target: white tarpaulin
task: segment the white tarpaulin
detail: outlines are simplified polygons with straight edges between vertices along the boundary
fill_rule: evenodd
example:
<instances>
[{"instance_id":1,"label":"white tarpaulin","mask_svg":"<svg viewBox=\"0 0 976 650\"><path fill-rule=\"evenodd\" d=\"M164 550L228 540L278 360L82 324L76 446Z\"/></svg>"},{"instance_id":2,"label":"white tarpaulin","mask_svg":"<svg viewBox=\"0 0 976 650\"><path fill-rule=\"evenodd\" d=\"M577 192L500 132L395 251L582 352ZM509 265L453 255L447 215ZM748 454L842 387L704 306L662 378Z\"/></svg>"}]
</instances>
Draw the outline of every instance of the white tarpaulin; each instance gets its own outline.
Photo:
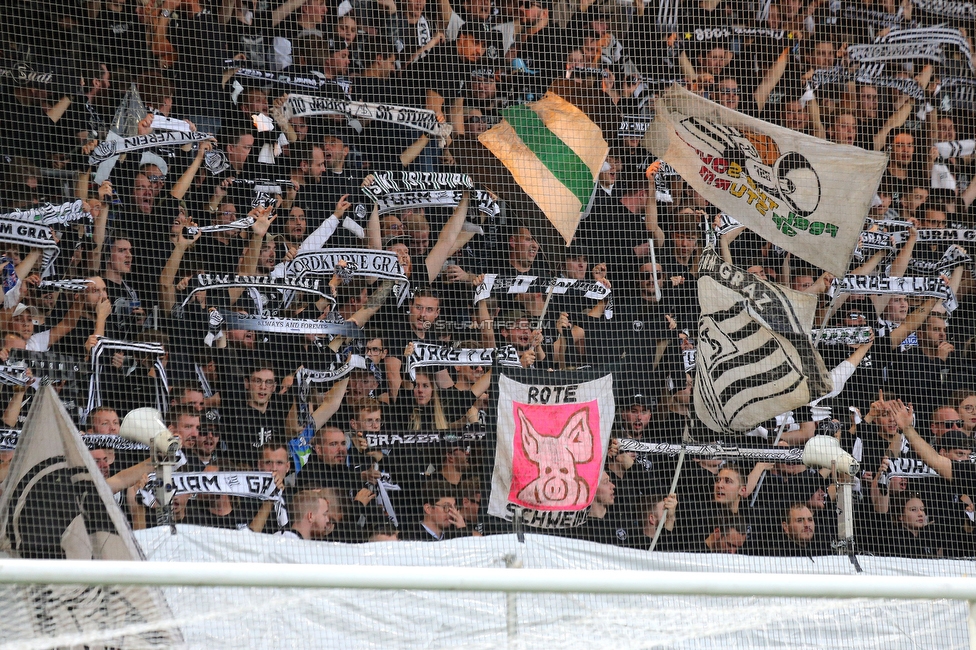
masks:
<instances>
[{"instance_id":1,"label":"white tarpaulin","mask_svg":"<svg viewBox=\"0 0 976 650\"><path fill-rule=\"evenodd\" d=\"M517 631L511 644L508 636L506 595L495 593L337 590L164 588L190 647L208 650L256 648L462 648L466 650L507 648L570 648L621 650L633 648L790 648L794 650L839 647L885 650L917 648L968 648L965 604L948 602L739 598L675 596L517 595L513 606ZM178 536L158 528L136 533L151 561L264 562L388 566L445 566L497 568L506 566L506 557L519 559L525 568L694 571L812 574L836 574L841 582L850 580L856 572L846 557L779 558L694 554L650 553L549 536L527 534L523 545L512 535L466 538L442 543L388 542L359 545L294 540L245 532L178 526ZM858 557L865 575L898 576L960 576L972 574L972 563L964 561Z\"/></svg>"},{"instance_id":2,"label":"white tarpaulin","mask_svg":"<svg viewBox=\"0 0 976 650\"><path fill-rule=\"evenodd\" d=\"M747 116L704 99L674 85L655 102L656 119L646 130L644 145L678 172L682 178L708 201L767 240L830 273L841 277L846 273L872 200L887 163L887 155L846 145L833 144Z\"/></svg>"}]
</instances>

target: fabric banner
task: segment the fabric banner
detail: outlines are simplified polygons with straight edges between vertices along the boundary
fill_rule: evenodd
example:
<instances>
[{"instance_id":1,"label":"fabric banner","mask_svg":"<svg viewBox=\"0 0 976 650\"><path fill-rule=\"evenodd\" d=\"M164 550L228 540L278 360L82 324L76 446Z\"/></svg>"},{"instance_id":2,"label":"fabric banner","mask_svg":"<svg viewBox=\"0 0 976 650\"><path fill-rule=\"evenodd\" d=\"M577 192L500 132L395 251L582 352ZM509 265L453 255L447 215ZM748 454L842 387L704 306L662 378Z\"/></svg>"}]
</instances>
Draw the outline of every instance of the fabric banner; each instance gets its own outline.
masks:
<instances>
[{"instance_id":1,"label":"fabric banner","mask_svg":"<svg viewBox=\"0 0 976 650\"><path fill-rule=\"evenodd\" d=\"M415 207L455 207L460 203L463 191L467 190L471 192L473 205L482 213L494 218L500 214L500 207L489 192L476 189L469 175L450 173L403 172L377 172L367 177L368 183L362 186L362 190L379 208L379 214Z\"/></svg>"},{"instance_id":2,"label":"fabric banner","mask_svg":"<svg viewBox=\"0 0 976 650\"><path fill-rule=\"evenodd\" d=\"M925 100L925 90L911 77L895 77L885 73L884 63L879 64L862 64L856 71L852 72L840 66L815 70L810 82L813 89L815 90L824 85L845 83L849 81L895 89L919 101Z\"/></svg>"},{"instance_id":3,"label":"fabric banner","mask_svg":"<svg viewBox=\"0 0 976 650\"><path fill-rule=\"evenodd\" d=\"M835 328L829 328L813 330L812 335L818 345L862 345L869 342L874 330L870 327L837 327Z\"/></svg>"},{"instance_id":4,"label":"fabric banner","mask_svg":"<svg viewBox=\"0 0 976 650\"><path fill-rule=\"evenodd\" d=\"M307 117L325 115L342 115L352 119L366 119L401 125L423 132L438 138L442 142L441 147L446 146L446 139L452 131L452 125L439 122L435 113L431 110L385 104L366 103L333 98L294 94L290 94L285 105L285 113L287 117Z\"/></svg>"},{"instance_id":5,"label":"fabric banner","mask_svg":"<svg viewBox=\"0 0 976 650\"><path fill-rule=\"evenodd\" d=\"M713 103L675 85L655 102L656 116L645 137L644 144L652 153L668 162L705 199L775 245L835 275L844 275L860 235L864 220L887 163L887 155L845 145L836 145L752 118ZM851 183L849 178L859 178L859 183Z\"/></svg>"},{"instance_id":6,"label":"fabric banner","mask_svg":"<svg viewBox=\"0 0 976 650\"><path fill-rule=\"evenodd\" d=\"M492 295L530 293L547 293L550 289L554 295L570 294L597 301L605 299L611 294L611 290L599 282L564 278L541 278L537 276L522 275L514 276L500 276L496 274L485 274L483 282L475 289L474 303L476 304Z\"/></svg>"},{"instance_id":7,"label":"fabric banner","mask_svg":"<svg viewBox=\"0 0 976 650\"><path fill-rule=\"evenodd\" d=\"M13 558L86 561L145 561L144 555L113 495L53 386L42 386L33 400L9 468L0 499L0 547ZM176 621L160 588L120 585L113 586L45 585L6 586L16 591L4 594L4 603L22 602L31 613L25 624L33 629L33 639L47 645L70 646L76 643L65 639L87 639L90 647L175 647L185 645ZM106 630L119 630L120 622L127 628L106 638Z\"/></svg>"},{"instance_id":8,"label":"fabric banner","mask_svg":"<svg viewBox=\"0 0 976 650\"><path fill-rule=\"evenodd\" d=\"M524 526L552 529L577 527L585 523L587 507L592 503L599 482L615 416L612 376L586 373L550 373L513 371L498 378L497 443L488 513L508 521L518 516Z\"/></svg>"},{"instance_id":9,"label":"fabric banner","mask_svg":"<svg viewBox=\"0 0 976 650\"><path fill-rule=\"evenodd\" d=\"M95 166L115 156L130 152L162 147L180 147L187 144L194 144L213 139L211 134L199 132L162 131L146 135L135 136L114 140L107 140L99 143L89 157L89 164Z\"/></svg>"},{"instance_id":10,"label":"fabric banner","mask_svg":"<svg viewBox=\"0 0 976 650\"><path fill-rule=\"evenodd\" d=\"M413 341L414 351L408 358L406 364L411 380L416 380L415 369L420 367L443 366L467 366L476 367L481 366L490 367L497 358L499 365L511 367L521 366L518 351L512 346L507 346L500 348L481 348L477 349L457 348L421 342Z\"/></svg>"},{"instance_id":11,"label":"fabric banner","mask_svg":"<svg viewBox=\"0 0 976 650\"><path fill-rule=\"evenodd\" d=\"M748 448L742 448L717 444L692 444L686 445L661 442L646 442L630 439L618 439L618 448L620 452L631 452L657 454L675 456L683 451L692 457L731 460L737 459L761 462L772 462L802 464L803 447L795 448L780 447L768 449Z\"/></svg>"},{"instance_id":12,"label":"fabric banner","mask_svg":"<svg viewBox=\"0 0 976 650\"><path fill-rule=\"evenodd\" d=\"M787 289L721 260L712 247L702 254L698 284L701 317L699 327L694 398L696 414L709 429L723 433L749 431L771 418L809 403L824 396L832 390L832 380L810 338L811 326L817 303L817 296Z\"/></svg>"},{"instance_id":13,"label":"fabric banner","mask_svg":"<svg viewBox=\"0 0 976 650\"><path fill-rule=\"evenodd\" d=\"M274 72L245 68L238 68L235 72L235 78L246 80L251 80L274 83L286 87L304 89L312 91L318 91L325 87L341 87L335 82L322 77L297 75L286 72ZM235 61L232 67L236 67L241 62Z\"/></svg>"},{"instance_id":14,"label":"fabric banner","mask_svg":"<svg viewBox=\"0 0 976 650\"><path fill-rule=\"evenodd\" d=\"M609 152L609 147L600 128L580 109L554 93L547 92L542 100L500 110L504 120L479 136L479 140L511 173L515 181L537 205L569 245L577 229L580 219L589 209L597 184L598 175Z\"/></svg>"},{"instance_id":15,"label":"fabric banner","mask_svg":"<svg viewBox=\"0 0 976 650\"><path fill-rule=\"evenodd\" d=\"M363 249L328 249L320 251L311 251L299 254L286 266L286 275L301 278L312 275L324 275L330 278L334 274L337 263L341 260L346 263L346 271L357 277L374 277L384 280L390 280L396 283L394 291L400 306L409 292L409 281L404 273L397 256L394 252Z\"/></svg>"}]
</instances>

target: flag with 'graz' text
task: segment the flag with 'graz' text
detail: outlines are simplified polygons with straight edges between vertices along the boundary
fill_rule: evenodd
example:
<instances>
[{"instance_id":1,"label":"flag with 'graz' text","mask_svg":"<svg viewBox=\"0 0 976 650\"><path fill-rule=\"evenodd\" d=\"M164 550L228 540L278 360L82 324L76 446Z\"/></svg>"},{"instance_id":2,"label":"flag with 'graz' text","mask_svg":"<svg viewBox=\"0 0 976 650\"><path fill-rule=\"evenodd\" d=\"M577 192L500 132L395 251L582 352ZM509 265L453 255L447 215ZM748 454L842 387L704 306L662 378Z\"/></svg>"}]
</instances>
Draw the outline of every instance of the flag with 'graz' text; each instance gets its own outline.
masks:
<instances>
[{"instance_id":1,"label":"flag with 'graz' text","mask_svg":"<svg viewBox=\"0 0 976 650\"><path fill-rule=\"evenodd\" d=\"M568 245L576 231L580 218L588 209L594 193L597 177L609 151L609 146L603 137L601 129L582 110L550 91L539 101L502 109L503 121L479 136L479 140L511 173L516 182L540 208Z\"/></svg>"}]
</instances>

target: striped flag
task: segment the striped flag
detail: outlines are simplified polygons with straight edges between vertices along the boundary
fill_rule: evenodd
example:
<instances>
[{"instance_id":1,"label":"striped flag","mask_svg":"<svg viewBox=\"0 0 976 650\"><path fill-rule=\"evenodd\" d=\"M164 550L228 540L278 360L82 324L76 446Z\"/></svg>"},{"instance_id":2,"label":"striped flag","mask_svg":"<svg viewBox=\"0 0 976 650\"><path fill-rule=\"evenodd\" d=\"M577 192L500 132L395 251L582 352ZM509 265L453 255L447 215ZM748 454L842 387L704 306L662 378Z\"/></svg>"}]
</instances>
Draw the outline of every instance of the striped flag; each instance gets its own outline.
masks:
<instances>
[{"instance_id":1,"label":"striped flag","mask_svg":"<svg viewBox=\"0 0 976 650\"><path fill-rule=\"evenodd\" d=\"M701 313L696 361L695 408L697 416L711 430L722 433L745 432L776 416L821 398L833 390L831 378L810 339L810 327L816 308L816 296L787 289L725 262L710 247L702 255L698 284Z\"/></svg>"},{"instance_id":2,"label":"striped flag","mask_svg":"<svg viewBox=\"0 0 976 650\"><path fill-rule=\"evenodd\" d=\"M609 146L603 137L601 129L582 110L550 91L542 100L501 110L503 121L479 136L479 140L511 173L515 181L535 202L568 244L574 235L580 219L589 207L595 190L597 177L609 151Z\"/></svg>"}]
</instances>

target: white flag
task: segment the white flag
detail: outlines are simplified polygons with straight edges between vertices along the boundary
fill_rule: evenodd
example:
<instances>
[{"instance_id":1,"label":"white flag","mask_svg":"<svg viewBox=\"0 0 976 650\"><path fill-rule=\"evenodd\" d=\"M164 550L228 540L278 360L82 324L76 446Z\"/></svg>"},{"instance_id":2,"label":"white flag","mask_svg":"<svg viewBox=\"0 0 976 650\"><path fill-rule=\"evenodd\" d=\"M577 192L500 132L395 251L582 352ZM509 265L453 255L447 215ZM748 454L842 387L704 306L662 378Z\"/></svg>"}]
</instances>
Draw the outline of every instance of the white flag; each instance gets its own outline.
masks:
<instances>
[{"instance_id":1,"label":"white flag","mask_svg":"<svg viewBox=\"0 0 976 650\"><path fill-rule=\"evenodd\" d=\"M826 271L838 276L846 274L865 219L888 160L885 154L827 142L752 118L704 99L674 85L655 103L656 117L646 133L643 145L674 168L682 178L708 201L767 240Z\"/></svg>"},{"instance_id":2,"label":"white flag","mask_svg":"<svg viewBox=\"0 0 976 650\"><path fill-rule=\"evenodd\" d=\"M833 389L830 377L810 338L810 328L816 307L816 296L784 288L722 261L710 247L703 253L698 284L701 314L696 361L695 408L697 416L711 430L724 433L749 431L767 420L824 396Z\"/></svg>"}]
</instances>

